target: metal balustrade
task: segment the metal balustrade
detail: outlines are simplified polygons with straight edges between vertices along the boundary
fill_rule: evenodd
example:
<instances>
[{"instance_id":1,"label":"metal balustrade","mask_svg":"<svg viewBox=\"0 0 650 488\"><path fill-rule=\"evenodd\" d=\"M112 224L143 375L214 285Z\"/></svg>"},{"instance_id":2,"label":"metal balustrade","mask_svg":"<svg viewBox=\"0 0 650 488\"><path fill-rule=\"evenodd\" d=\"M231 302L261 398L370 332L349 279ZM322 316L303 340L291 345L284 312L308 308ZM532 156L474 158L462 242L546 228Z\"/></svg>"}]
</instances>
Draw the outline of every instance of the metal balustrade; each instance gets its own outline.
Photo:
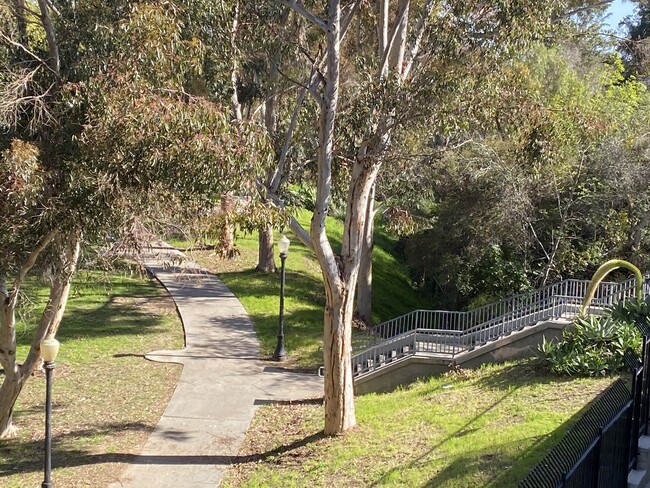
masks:
<instances>
[{"instance_id":1,"label":"metal balustrade","mask_svg":"<svg viewBox=\"0 0 650 488\"><path fill-rule=\"evenodd\" d=\"M352 359L353 375L357 376L369 373L391 362L419 353L430 353L452 358L458 354L484 345L539 322L563 318L572 319L577 315L589 284L587 280L568 279L535 290L517 295L465 312L437 310L416 310L375 326L356 338ZM635 296L635 278L619 282L602 282L599 287L588 309L588 313L598 313L620 301ZM650 275L646 275L643 287L644 297L650 294Z\"/></svg>"}]
</instances>

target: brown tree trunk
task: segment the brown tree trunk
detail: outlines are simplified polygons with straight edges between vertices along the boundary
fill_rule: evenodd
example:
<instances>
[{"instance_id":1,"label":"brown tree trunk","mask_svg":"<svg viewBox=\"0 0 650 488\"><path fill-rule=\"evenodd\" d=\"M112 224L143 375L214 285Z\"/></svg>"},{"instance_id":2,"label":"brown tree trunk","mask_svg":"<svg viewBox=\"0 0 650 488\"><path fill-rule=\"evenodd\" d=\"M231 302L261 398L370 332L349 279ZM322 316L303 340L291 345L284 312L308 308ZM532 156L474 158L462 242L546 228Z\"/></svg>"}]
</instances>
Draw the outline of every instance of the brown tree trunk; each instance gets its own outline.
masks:
<instances>
[{"instance_id":1,"label":"brown tree trunk","mask_svg":"<svg viewBox=\"0 0 650 488\"><path fill-rule=\"evenodd\" d=\"M374 237L374 186L368 201L368 206L365 219L365 234L362 241L361 256L357 289L357 317L368 325L372 325L372 257Z\"/></svg>"},{"instance_id":2,"label":"brown tree trunk","mask_svg":"<svg viewBox=\"0 0 650 488\"><path fill-rule=\"evenodd\" d=\"M329 435L337 435L353 428L356 424L354 401L353 380L351 366L351 330L353 307L353 296L346 284L340 288L336 287L326 279L326 304L324 322L324 348L325 382L324 387L325 423L324 434Z\"/></svg>"},{"instance_id":3,"label":"brown tree trunk","mask_svg":"<svg viewBox=\"0 0 650 488\"><path fill-rule=\"evenodd\" d=\"M234 205L234 197L226 192L221 198L220 210L221 214L221 226L218 245L220 254L221 256L229 259L235 257L237 253L235 246L235 226L233 221Z\"/></svg>"},{"instance_id":4,"label":"brown tree trunk","mask_svg":"<svg viewBox=\"0 0 650 488\"><path fill-rule=\"evenodd\" d=\"M5 370L5 378L0 388L0 439L15 437L17 430L13 424L13 407L22 390L23 385L22 376L17 365L15 370Z\"/></svg>"},{"instance_id":5,"label":"brown tree trunk","mask_svg":"<svg viewBox=\"0 0 650 488\"><path fill-rule=\"evenodd\" d=\"M264 228L259 230L258 247L258 263L256 269L266 273L272 273L276 271L274 256L274 249L273 244L274 240L273 235L273 229L270 225Z\"/></svg>"}]
</instances>

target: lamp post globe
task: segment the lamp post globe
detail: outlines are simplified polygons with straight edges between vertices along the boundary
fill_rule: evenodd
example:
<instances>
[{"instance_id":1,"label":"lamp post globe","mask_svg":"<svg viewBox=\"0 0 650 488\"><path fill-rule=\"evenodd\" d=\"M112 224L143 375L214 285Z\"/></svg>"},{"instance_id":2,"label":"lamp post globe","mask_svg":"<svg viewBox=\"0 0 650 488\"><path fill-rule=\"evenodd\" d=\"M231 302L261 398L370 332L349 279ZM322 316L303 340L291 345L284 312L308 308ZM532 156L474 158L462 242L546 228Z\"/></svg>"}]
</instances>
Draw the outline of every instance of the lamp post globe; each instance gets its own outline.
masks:
<instances>
[{"instance_id":1,"label":"lamp post globe","mask_svg":"<svg viewBox=\"0 0 650 488\"><path fill-rule=\"evenodd\" d=\"M288 252L290 241L284 234L278 242L279 255L281 260L280 285L280 300L279 321L277 341L276 347L272 358L276 361L282 361L286 356L286 352L284 342L284 299L285 277L285 262Z\"/></svg>"},{"instance_id":2,"label":"lamp post globe","mask_svg":"<svg viewBox=\"0 0 650 488\"><path fill-rule=\"evenodd\" d=\"M55 360L59 351L60 343L54 337L50 335L43 340L40 345L41 356L44 362L44 366L46 377L45 433L45 448L44 471L44 480L41 486L43 488L51 488L53 485L51 479L51 395L52 372L55 366Z\"/></svg>"}]
</instances>

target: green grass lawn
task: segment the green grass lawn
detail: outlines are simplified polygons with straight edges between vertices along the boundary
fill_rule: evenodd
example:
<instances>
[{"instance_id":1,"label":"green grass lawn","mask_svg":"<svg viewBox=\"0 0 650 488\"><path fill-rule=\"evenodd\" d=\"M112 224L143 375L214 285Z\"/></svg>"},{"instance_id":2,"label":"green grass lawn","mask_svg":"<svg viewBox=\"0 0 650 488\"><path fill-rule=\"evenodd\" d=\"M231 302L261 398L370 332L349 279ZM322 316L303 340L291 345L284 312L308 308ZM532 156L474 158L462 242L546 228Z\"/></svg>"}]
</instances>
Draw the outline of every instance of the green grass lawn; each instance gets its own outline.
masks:
<instances>
[{"instance_id":1,"label":"green grass lawn","mask_svg":"<svg viewBox=\"0 0 650 488\"><path fill-rule=\"evenodd\" d=\"M322 352L323 314L325 298L320 269L313 253L289 232L285 232L291 243L286 263L285 307L285 338L287 351L290 357L287 365L313 370L322 364ZM275 348L278 324L279 302L279 274L267 274L255 271L258 254L258 239L256 234L239 235L236 244L241 255L231 260L224 260L208 250L192 251L189 255L207 269L217 274L240 300L254 322L263 355L270 356ZM392 318L418 308L428 308L425 302L414 289L406 271L396 258L394 253L395 241L379 229L376 234L373 262L373 318L375 323ZM342 222L329 217L327 223L329 235L337 252L341 245ZM310 214L304 210L296 216L304 226L308 227ZM174 242L177 246L186 247L188 242ZM279 257L275 261L279 268ZM276 234L276 239L282 234Z\"/></svg>"},{"instance_id":2,"label":"green grass lawn","mask_svg":"<svg viewBox=\"0 0 650 488\"><path fill-rule=\"evenodd\" d=\"M106 486L114 481L138 452L161 415L176 385L181 369L179 365L151 363L142 356L153 350L183 347L183 331L173 303L157 282L123 274L104 275L99 273L80 272L75 278L69 302L57 338L62 343L53 376L53 483L58 487ZM14 412L14 423L20 429L18 438L0 441L0 486L10 488L39 487L42 481L45 382L43 372L37 372L26 384ZM47 297L47 290L32 281L29 292L32 304L21 308L21 321L18 328L18 357L25 357L37 315L36 308Z\"/></svg>"},{"instance_id":3,"label":"green grass lawn","mask_svg":"<svg viewBox=\"0 0 650 488\"><path fill-rule=\"evenodd\" d=\"M586 404L612 382L612 378L561 379L547 374L529 360L458 372L420 382L392 393L364 395L356 399L357 428L344 436L329 438L322 437L323 410L319 404L277 404L260 408L248 433L241 455L245 460L234 466L227 475L224 487L359 487L386 486L452 488L514 488L582 413Z\"/></svg>"},{"instance_id":4,"label":"green grass lawn","mask_svg":"<svg viewBox=\"0 0 650 488\"><path fill-rule=\"evenodd\" d=\"M514 488L582 414L586 405L612 382L612 378L584 379L563 379L550 375L533 361L520 361L450 374L417 382L392 393L364 395L355 399L358 427L344 436L327 438L322 435L324 411L318 402L269 404L259 409L250 428L243 448L224 482L226 487L321 487L424 486L440 488ZM293 366L311 368L320 364L324 297L320 272L313 254L288 233L292 241L287 261L286 342ZM254 272L257 259L257 239L257 235L239 237L237 244L241 256L229 261L223 260L210 251L195 251L191 256L213 272L217 273L242 302L254 321L264 354L270 355L276 342L279 285L278 276ZM379 232L374 259L374 320L378 322L426 305L411 286L408 276L392 251L395 242ZM328 219L328 232L337 246L341 233L341 223ZM298 218L306 225L309 215L302 213Z\"/></svg>"}]
</instances>

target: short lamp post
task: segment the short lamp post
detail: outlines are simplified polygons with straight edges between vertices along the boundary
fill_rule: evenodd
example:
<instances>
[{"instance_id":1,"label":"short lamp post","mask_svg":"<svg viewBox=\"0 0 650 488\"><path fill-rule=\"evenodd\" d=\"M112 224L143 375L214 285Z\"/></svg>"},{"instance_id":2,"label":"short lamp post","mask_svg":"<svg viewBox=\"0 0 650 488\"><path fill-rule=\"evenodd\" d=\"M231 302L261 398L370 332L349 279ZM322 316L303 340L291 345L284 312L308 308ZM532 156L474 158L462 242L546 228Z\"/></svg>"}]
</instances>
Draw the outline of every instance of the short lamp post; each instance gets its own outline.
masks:
<instances>
[{"instance_id":1,"label":"short lamp post","mask_svg":"<svg viewBox=\"0 0 650 488\"><path fill-rule=\"evenodd\" d=\"M281 261L280 296L279 324L277 340L277 344L273 356L273 360L278 361L282 361L286 356L286 352L284 342L284 299L285 277L285 261L287 257L290 240L285 236L283 236L278 242L279 254Z\"/></svg>"},{"instance_id":2,"label":"short lamp post","mask_svg":"<svg viewBox=\"0 0 650 488\"><path fill-rule=\"evenodd\" d=\"M60 343L54 337L50 335L41 342L40 347L41 355L44 362L44 367L46 375L46 404L45 427L45 449L44 472L44 480L41 486L43 488L49 488L53 486L51 479L51 393L52 373L55 366L55 360L59 350Z\"/></svg>"}]
</instances>

